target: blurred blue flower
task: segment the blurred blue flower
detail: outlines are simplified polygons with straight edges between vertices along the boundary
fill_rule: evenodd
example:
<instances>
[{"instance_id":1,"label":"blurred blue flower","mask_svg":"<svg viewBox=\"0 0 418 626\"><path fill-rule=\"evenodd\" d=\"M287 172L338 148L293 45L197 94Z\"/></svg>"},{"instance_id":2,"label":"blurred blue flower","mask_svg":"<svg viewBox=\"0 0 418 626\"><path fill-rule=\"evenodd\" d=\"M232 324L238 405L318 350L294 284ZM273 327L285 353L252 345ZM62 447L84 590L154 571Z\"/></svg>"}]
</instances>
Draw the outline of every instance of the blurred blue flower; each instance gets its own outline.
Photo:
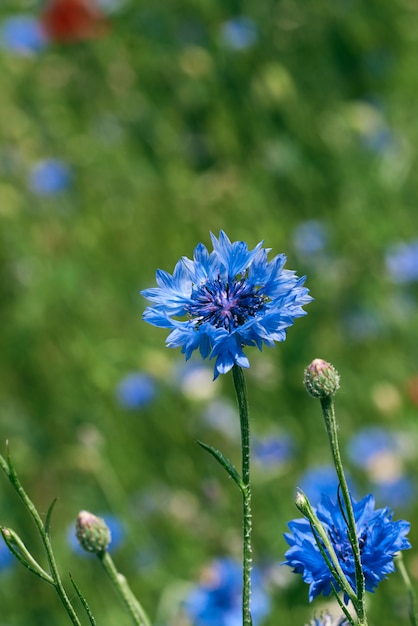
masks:
<instances>
[{"instance_id":1,"label":"blurred blue flower","mask_svg":"<svg viewBox=\"0 0 418 626\"><path fill-rule=\"evenodd\" d=\"M358 308L348 311L343 320L344 329L343 330L344 336L351 341L359 342L377 337L381 333L383 326L382 318L376 310L369 310L362 308Z\"/></svg>"},{"instance_id":2,"label":"blurred blue flower","mask_svg":"<svg viewBox=\"0 0 418 626\"><path fill-rule=\"evenodd\" d=\"M289 434L284 434L280 436L268 436L261 439L256 437L253 441L252 448L253 457L255 461L262 465L271 467L277 465L283 465L292 457L294 450L294 443Z\"/></svg>"},{"instance_id":3,"label":"blurred blue flower","mask_svg":"<svg viewBox=\"0 0 418 626\"><path fill-rule=\"evenodd\" d=\"M335 619L327 612L325 613L321 613L320 617L315 616L306 626L348 626L349 622L347 620L344 616Z\"/></svg>"},{"instance_id":4,"label":"blurred blue flower","mask_svg":"<svg viewBox=\"0 0 418 626\"><path fill-rule=\"evenodd\" d=\"M132 410L142 408L151 402L155 397L157 392L157 388L155 380L150 375L139 372L134 372L125 376L120 382L117 387L116 392L117 399L123 408Z\"/></svg>"},{"instance_id":5,"label":"blurred blue flower","mask_svg":"<svg viewBox=\"0 0 418 626\"><path fill-rule=\"evenodd\" d=\"M229 47L236 50L244 50L254 45L258 38L258 29L256 24L251 18L243 16L239 16L225 22L221 27L221 34L223 42Z\"/></svg>"},{"instance_id":6,"label":"blurred blue flower","mask_svg":"<svg viewBox=\"0 0 418 626\"><path fill-rule=\"evenodd\" d=\"M234 560L229 558L215 560L205 571L202 582L191 591L184 604L185 611L192 622L194 626L242 626L242 566ZM270 606L269 598L262 585L262 577L259 569L255 568L252 571L252 609L253 625L257 626L268 613Z\"/></svg>"},{"instance_id":7,"label":"blurred blue flower","mask_svg":"<svg viewBox=\"0 0 418 626\"><path fill-rule=\"evenodd\" d=\"M374 484L374 489L377 501L387 503L390 507L405 508L416 501L416 488L411 478L403 475L392 480L385 480Z\"/></svg>"},{"instance_id":8,"label":"blurred blue flower","mask_svg":"<svg viewBox=\"0 0 418 626\"><path fill-rule=\"evenodd\" d=\"M400 284L414 282L418 281L418 240L414 240L408 243L398 243L393 245L387 250L385 260L388 273L391 279L395 282Z\"/></svg>"},{"instance_id":9,"label":"blurred blue flower","mask_svg":"<svg viewBox=\"0 0 418 626\"><path fill-rule=\"evenodd\" d=\"M0 571L8 569L14 562L14 557L7 546L2 536L0 534Z\"/></svg>"},{"instance_id":10,"label":"blurred blue flower","mask_svg":"<svg viewBox=\"0 0 418 626\"><path fill-rule=\"evenodd\" d=\"M40 24L32 15L23 14L10 17L3 20L0 25L0 46L5 49L16 54L26 56L39 52L45 47L47 40Z\"/></svg>"},{"instance_id":11,"label":"blurred blue flower","mask_svg":"<svg viewBox=\"0 0 418 626\"><path fill-rule=\"evenodd\" d=\"M396 140L395 136L389 128L385 126L382 126L362 135L362 142L365 147L372 152L378 153L382 152L388 148L394 146Z\"/></svg>"},{"instance_id":12,"label":"blurred blue flower","mask_svg":"<svg viewBox=\"0 0 418 626\"><path fill-rule=\"evenodd\" d=\"M32 192L40 196L51 196L59 193L65 190L71 184L71 173L69 167L63 162L57 159L48 159L36 163L32 168L29 175L29 186Z\"/></svg>"},{"instance_id":13,"label":"blurred blue flower","mask_svg":"<svg viewBox=\"0 0 418 626\"><path fill-rule=\"evenodd\" d=\"M311 504L316 505L324 494L334 498L337 497L338 488L339 484L335 469L332 465L324 465L310 468L302 475L298 483L298 485L307 496L311 503ZM351 488L351 481L347 476L346 478Z\"/></svg>"},{"instance_id":14,"label":"blurred blue flower","mask_svg":"<svg viewBox=\"0 0 418 626\"><path fill-rule=\"evenodd\" d=\"M415 496L415 488L411 479L403 475L404 470L402 461L404 456L409 451L404 449L401 438L395 433L380 427L369 427L361 430L352 437L348 445L348 455L353 464L367 471L368 477L372 483L377 500L384 502L391 506L407 506Z\"/></svg>"},{"instance_id":15,"label":"blurred blue flower","mask_svg":"<svg viewBox=\"0 0 418 626\"><path fill-rule=\"evenodd\" d=\"M370 494L358 502L352 499L366 590L372 592L387 575L395 570L394 557L397 552L411 547L406 537L410 527L409 523L403 520L392 522L393 513L387 508L374 510L375 504L374 495ZM331 582L339 590L339 585L333 577L320 552L315 540L309 520L303 517L289 522L290 533L285 533L285 539L291 547L285 554L286 560L284 564L294 568L294 572L301 574L304 581L309 584L309 600L311 601L321 593L326 596L332 592ZM324 495L316 510L318 518L325 528L332 543L340 564L351 586L355 590L355 571L353 555L347 532L346 517L337 502Z\"/></svg>"},{"instance_id":16,"label":"blurred blue flower","mask_svg":"<svg viewBox=\"0 0 418 626\"><path fill-rule=\"evenodd\" d=\"M227 372L235 365L248 368L250 363L243 351L244 346L256 346L261 350L263 345L273 346L276 341L285 341L286 329L293 324L295 319L307 314L301 307L313 300L303 286L306 277L298 278L293 271L283 269L286 259L284 254L277 255L270 263L267 259L268 250L261 247L262 241L251 252L242 240L232 243L222 230L218 239L211 233L214 250L210 254L202 243L196 247L193 261L184 256L176 265L173 275L159 269L156 275L158 287L144 290L142 294L156 305L146 309L143 316L144 320L153 325L171 330L167 340L167 347L180 347L188 360L197 348L203 358L216 358L214 377Z\"/></svg>"},{"instance_id":17,"label":"blurred blue flower","mask_svg":"<svg viewBox=\"0 0 418 626\"><path fill-rule=\"evenodd\" d=\"M112 552L118 548L123 542L125 534L125 528L121 521L115 516L111 514L103 514L99 513L98 516L104 520L110 531L111 535L111 541L109 545L108 551ZM85 551L80 545L75 533L75 524L68 529L67 538L69 543L74 552L83 556L91 557L93 554Z\"/></svg>"},{"instance_id":18,"label":"blurred blue flower","mask_svg":"<svg viewBox=\"0 0 418 626\"><path fill-rule=\"evenodd\" d=\"M392 452L396 452L398 446L394 435L384 428L378 427L367 427L357 432L350 440L348 446L348 454L352 463L361 468L366 468L373 459L383 453Z\"/></svg>"},{"instance_id":19,"label":"blurred blue flower","mask_svg":"<svg viewBox=\"0 0 418 626\"><path fill-rule=\"evenodd\" d=\"M324 225L318 220L308 220L298 225L293 232L293 245L297 253L302 257L311 257L316 255L324 250L328 242L328 234Z\"/></svg>"}]
</instances>

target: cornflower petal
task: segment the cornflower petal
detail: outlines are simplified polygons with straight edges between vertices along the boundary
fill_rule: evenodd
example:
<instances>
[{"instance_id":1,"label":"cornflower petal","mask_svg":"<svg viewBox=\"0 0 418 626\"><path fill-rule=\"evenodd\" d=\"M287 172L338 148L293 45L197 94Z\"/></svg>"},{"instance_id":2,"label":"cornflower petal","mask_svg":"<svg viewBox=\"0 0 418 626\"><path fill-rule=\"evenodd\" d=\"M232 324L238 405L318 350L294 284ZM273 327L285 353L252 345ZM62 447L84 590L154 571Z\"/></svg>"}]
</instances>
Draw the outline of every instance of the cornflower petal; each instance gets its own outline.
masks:
<instances>
[{"instance_id":1,"label":"cornflower petal","mask_svg":"<svg viewBox=\"0 0 418 626\"><path fill-rule=\"evenodd\" d=\"M294 271L283 270L287 257L281 253L268 262L268 249L262 248L262 241L251 251L243 241L232 242L222 230L218 238L211 234L213 249L210 253L202 243L197 245L192 259L184 257L176 264L173 274L158 269L156 276L157 287L146 289L141 293L154 304L146 309L143 316L144 320L154 325L171 330L166 341L168 347L180 347L187 360L197 349L203 358L215 359L214 377L227 372L235 365L248 368L250 363L243 350L247 346L256 346L261 350L263 345L272 346L278 341L285 341L287 328L293 324L295 319L306 314L302 307L313 299L304 285L305 277L298 278Z\"/></svg>"}]
</instances>

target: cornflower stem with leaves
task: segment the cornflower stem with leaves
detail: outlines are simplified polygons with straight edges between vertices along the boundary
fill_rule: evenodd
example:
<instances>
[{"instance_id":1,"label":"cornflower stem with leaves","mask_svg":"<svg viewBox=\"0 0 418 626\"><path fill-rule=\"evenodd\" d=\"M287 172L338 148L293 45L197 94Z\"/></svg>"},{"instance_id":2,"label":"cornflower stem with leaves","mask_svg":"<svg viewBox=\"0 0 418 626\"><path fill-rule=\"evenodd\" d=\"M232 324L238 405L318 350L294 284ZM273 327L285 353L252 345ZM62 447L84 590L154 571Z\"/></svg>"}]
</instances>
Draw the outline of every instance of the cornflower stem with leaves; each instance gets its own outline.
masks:
<instances>
[{"instance_id":1,"label":"cornflower stem with leaves","mask_svg":"<svg viewBox=\"0 0 418 626\"><path fill-rule=\"evenodd\" d=\"M8 529L3 529L2 532L4 539L11 550L20 561L24 565L31 571L54 586L57 593L72 623L76 626L81 626L81 623L67 594L62 583L55 559L49 535L51 516L56 500L53 501L48 510L45 523L42 520L35 506L26 493L17 475L8 453L7 462L0 454L0 466L27 509L37 528L46 552L50 573L45 572L32 556L29 560L26 555L27 550L19 539Z\"/></svg>"},{"instance_id":2,"label":"cornflower stem with leaves","mask_svg":"<svg viewBox=\"0 0 418 626\"><path fill-rule=\"evenodd\" d=\"M320 398L320 401L334 463L344 503L347 520L347 525L348 537L352 548L355 568L356 590L357 604L356 608L359 621L359 626L367 626L367 620L365 608L365 583L361 560L360 550L357 536L355 518L349 490L344 471L340 454L337 430L338 428L335 413L333 397L330 395Z\"/></svg>"},{"instance_id":3,"label":"cornflower stem with leaves","mask_svg":"<svg viewBox=\"0 0 418 626\"><path fill-rule=\"evenodd\" d=\"M207 451L222 465L241 491L243 506L243 581L242 610L243 626L252 626L251 607L251 579L252 557L252 523L250 469L250 439L249 416L248 399L243 369L235 364L232 369L233 378L239 411L241 428L242 474L240 474L230 461L224 457L222 453L211 446L200 441L196 442Z\"/></svg>"},{"instance_id":4,"label":"cornflower stem with leaves","mask_svg":"<svg viewBox=\"0 0 418 626\"><path fill-rule=\"evenodd\" d=\"M250 605L251 597L251 577L252 555L252 523L251 500L250 467L250 436L248 399L244 374L241 367L234 365L232 371L240 418L241 434L242 466L242 475L243 519L243 602L242 606L243 612L243 626L251 626L252 622Z\"/></svg>"}]
</instances>

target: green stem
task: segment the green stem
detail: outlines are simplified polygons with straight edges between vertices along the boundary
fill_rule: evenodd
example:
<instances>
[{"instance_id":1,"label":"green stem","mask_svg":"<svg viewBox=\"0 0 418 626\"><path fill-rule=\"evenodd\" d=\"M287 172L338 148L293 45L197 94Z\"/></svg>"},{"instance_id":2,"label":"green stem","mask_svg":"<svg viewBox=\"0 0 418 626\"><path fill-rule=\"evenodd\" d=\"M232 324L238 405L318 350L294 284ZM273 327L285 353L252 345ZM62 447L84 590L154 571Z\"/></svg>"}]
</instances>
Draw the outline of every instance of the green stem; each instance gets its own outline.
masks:
<instances>
[{"instance_id":1,"label":"green stem","mask_svg":"<svg viewBox=\"0 0 418 626\"><path fill-rule=\"evenodd\" d=\"M402 553L400 552L396 555L395 560L396 564L401 575L409 596L410 605L409 608L409 615L411 626L417 626L418 622L417 614L418 614L417 598L408 573L404 563Z\"/></svg>"},{"instance_id":2,"label":"green stem","mask_svg":"<svg viewBox=\"0 0 418 626\"><path fill-rule=\"evenodd\" d=\"M53 584L60 599L64 607L72 622L76 626L82 626L70 601L62 584L58 569L56 563L51 543L48 534L45 529L44 524L35 506L26 493L18 478L10 459L6 462L0 454L0 466L5 473L27 509L33 520L37 528L46 552L51 574L53 579Z\"/></svg>"},{"instance_id":3,"label":"green stem","mask_svg":"<svg viewBox=\"0 0 418 626\"><path fill-rule=\"evenodd\" d=\"M347 516L347 521L348 537L352 548L355 567L356 589L356 594L358 602L357 614L359 621L359 626L367 626L367 621L365 609L365 583L361 560L360 550L357 535L356 526L353 508L349 490L343 468L339 447L337 431L337 424L335 414L333 398L331 395L320 399L322 409L329 441L335 467L345 507L345 512Z\"/></svg>"},{"instance_id":4,"label":"green stem","mask_svg":"<svg viewBox=\"0 0 418 626\"><path fill-rule=\"evenodd\" d=\"M249 417L248 400L245 380L242 368L234 364L232 371L240 418L241 432L242 466L242 478L243 486L242 490L243 502L243 591L242 606L243 626L252 626L251 609L250 605L251 593L252 540L251 542L252 530L251 495L250 474L250 438Z\"/></svg>"},{"instance_id":5,"label":"green stem","mask_svg":"<svg viewBox=\"0 0 418 626\"><path fill-rule=\"evenodd\" d=\"M112 582L118 592L120 597L125 605L132 618L135 625L138 626L151 626L150 622L145 612L133 593L130 588L125 576L118 572L111 557L107 551L98 555L99 559Z\"/></svg>"}]
</instances>

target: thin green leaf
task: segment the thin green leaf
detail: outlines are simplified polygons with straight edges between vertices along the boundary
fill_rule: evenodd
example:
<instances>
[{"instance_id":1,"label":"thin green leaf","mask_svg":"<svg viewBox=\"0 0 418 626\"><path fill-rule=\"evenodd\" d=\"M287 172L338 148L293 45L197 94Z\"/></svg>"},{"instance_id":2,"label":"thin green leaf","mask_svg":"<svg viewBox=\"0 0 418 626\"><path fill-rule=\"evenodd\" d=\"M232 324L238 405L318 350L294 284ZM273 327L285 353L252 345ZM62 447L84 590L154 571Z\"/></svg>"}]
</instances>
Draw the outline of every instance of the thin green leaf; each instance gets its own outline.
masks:
<instances>
[{"instance_id":1,"label":"thin green leaf","mask_svg":"<svg viewBox=\"0 0 418 626\"><path fill-rule=\"evenodd\" d=\"M48 536L49 535L51 519L52 512L58 499L57 496L51 503L48 509L45 522L45 532Z\"/></svg>"},{"instance_id":2,"label":"thin green leaf","mask_svg":"<svg viewBox=\"0 0 418 626\"><path fill-rule=\"evenodd\" d=\"M81 592L78 586L75 582L70 573L69 575L70 579L73 586L85 610L90 622L91 626L96 626L96 622L94 617L88 604L87 601Z\"/></svg>"},{"instance_id":3,"label":"thin green leaf","mask_svg":"<svg viewBox=\"0 0 418 626\"><path fill-rule=\"evenodd\" d=\"M220 451L209 445L197 440L197 443L214 457L222 466L226 470L229 475L234 481L243 493L244 493L246 489L241 477L238 471L233 465Z\"/></svg>"},{"instance_id":4,"label":"thin green leaf","mask_svg":"<svg viewBox=\"0 0 418 626\"><path fill-rule=\"evenodd\" d=\"M1 468L8 478L9 478L10 473L8 465L5 458L0 454L0 466Z\"/></svg>"}]
</instances>

